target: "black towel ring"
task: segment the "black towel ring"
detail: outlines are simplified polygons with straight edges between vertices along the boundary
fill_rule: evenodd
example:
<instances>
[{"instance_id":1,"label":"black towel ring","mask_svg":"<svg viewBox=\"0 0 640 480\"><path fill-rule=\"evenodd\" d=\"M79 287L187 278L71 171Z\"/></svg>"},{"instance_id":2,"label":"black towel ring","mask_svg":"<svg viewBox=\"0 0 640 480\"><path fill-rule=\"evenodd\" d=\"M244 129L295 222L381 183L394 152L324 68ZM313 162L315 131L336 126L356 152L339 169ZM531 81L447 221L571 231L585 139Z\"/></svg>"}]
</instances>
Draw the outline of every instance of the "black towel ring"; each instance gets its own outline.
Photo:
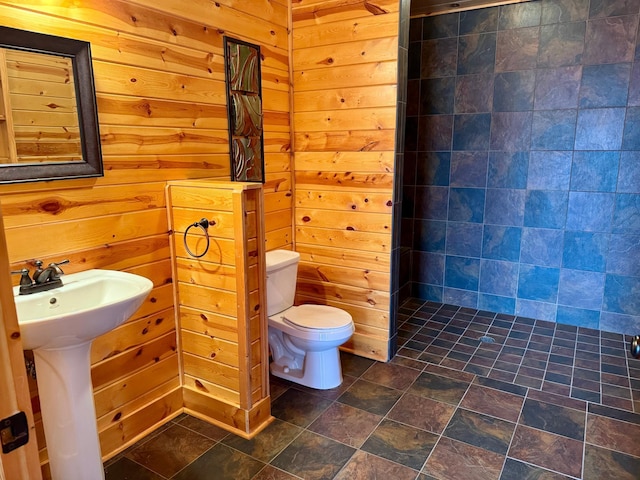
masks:
<instances>
[{"instance_id":1,"label":"black towel ring","mask_svg":"<svg viewBox=\"0 0 640 480\"><path fill-rule=\"evenodd\" d=\"M189 255L195 258L200 258L204 256L208 251L210 244L210 240L208 232L208 228L210 224L215 226L215 222L209 222L206 218L202 218L201 220L190 225L185 229L183 240L185 249ZM198 227L202 229L204 233L206 240L206 246L204 252L201 254L194 254L189 248L187 242L187 235L189 231L193 227Z\"/></svg>"}]
</instances>

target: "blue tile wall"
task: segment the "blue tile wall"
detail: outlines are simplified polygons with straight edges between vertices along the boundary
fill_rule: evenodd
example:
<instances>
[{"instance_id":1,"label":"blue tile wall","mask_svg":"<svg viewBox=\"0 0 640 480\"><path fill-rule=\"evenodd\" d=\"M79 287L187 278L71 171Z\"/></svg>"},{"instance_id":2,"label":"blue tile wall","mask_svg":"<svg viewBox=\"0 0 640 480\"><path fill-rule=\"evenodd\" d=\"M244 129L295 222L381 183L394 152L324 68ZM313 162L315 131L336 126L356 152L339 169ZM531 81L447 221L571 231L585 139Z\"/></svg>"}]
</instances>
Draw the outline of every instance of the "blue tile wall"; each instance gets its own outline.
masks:
<instances>
[{"instance_id":1,"label":"blue tile wall","mask_svg":"<svg viewBox=\"0 0 640 480\"><path fill-rule=\"evenodd\" d=\"M544 0L411 20L405 150L402 244L411 251L412 260L403 262L402 278L409 279L411 294L423 299L636 335L640 328L640 2L616 0Z\"/></svg>"}]
</instances>

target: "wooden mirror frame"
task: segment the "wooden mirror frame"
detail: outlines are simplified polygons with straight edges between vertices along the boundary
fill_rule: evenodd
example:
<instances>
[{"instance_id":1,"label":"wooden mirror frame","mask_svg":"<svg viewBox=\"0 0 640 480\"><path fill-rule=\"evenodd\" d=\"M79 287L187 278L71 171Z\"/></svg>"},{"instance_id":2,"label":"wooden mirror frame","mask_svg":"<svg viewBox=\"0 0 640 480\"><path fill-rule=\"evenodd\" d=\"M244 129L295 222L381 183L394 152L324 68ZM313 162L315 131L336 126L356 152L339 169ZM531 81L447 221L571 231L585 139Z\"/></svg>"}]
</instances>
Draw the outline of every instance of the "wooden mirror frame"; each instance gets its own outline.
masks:
<instances>
[{"instance_id":1,"label":"wooden mirror frame","mask_svg":"<svg viewBox=\"0 0 640 480\"><path fill-rule=\"evenodd\" d=\"M14 49L45 54L68 57L72 61L83 161L77 162L60 162L20 164L0 164L0 184L6 183L30 182L103 176L103 170L94 81L90 48L88 42L0 26L0 48Z\"/></svg>"}]
</instances>

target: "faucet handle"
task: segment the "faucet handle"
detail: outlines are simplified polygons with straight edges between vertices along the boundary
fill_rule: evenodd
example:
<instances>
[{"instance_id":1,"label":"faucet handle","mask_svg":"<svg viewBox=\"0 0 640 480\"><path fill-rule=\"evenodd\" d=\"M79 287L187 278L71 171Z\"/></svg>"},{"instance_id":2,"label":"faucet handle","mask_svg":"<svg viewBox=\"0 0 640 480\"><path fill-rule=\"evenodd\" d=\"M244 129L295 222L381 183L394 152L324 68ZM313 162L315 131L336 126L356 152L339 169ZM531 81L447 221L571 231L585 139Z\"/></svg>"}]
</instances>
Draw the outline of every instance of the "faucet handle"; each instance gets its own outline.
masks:
<instances>
[{"instance_id":1,"label":"faucet handle","mask_svg":"<svg viewBox=\"0 0 640 480\"><path fill-rule=\"evenodd\" d=\"M49 269L50 267L53 271L52 276L51 274L51 279L55 279L59 278L59 276L64 274L63 270L59 266L62 265L70 263L70 259L68 259L58 262L53 262L49 264Z\"/></svg>"},{"instance_id":2,"label":"faucet handle","mask_svg":"<svg viewBox=\"0 0 640 480\"><path fill-rule=\"evenodd\" d=\"M21 276L20 282L20 286L28 286L32 285L33 282L29 274L29 270L26 268L24 268L18 271L11 271L11 274L20 274Z\"/></svg>"}]
</instances>

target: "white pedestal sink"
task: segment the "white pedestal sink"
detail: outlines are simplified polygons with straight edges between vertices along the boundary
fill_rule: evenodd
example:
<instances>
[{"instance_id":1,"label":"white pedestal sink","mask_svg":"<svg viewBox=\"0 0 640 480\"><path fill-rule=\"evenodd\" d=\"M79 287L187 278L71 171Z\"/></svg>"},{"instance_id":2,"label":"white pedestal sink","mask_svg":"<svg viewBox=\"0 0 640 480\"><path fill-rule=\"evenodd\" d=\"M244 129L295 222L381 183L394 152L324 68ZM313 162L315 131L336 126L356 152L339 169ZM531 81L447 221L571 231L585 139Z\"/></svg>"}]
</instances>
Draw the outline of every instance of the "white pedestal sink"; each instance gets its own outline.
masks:
<instances>
[{"instance_id":1,"label":"white pedestal sink","mask_svg":"<svg viewBox=\"0 0 640 480\"><path fill-rule=\"evenodd\" d=\"M90 349L92 340L122 324L141 306L152 287L152 282L145 277L118 271L94 269L63 276L63 286L50 290L27 295L18 295L18 286L14 290L15 300L23 347L34 351L42 416L52 476L54 480L92 480L105 479L97 429L90 372Z\"/></svg>"}]
</instances>

